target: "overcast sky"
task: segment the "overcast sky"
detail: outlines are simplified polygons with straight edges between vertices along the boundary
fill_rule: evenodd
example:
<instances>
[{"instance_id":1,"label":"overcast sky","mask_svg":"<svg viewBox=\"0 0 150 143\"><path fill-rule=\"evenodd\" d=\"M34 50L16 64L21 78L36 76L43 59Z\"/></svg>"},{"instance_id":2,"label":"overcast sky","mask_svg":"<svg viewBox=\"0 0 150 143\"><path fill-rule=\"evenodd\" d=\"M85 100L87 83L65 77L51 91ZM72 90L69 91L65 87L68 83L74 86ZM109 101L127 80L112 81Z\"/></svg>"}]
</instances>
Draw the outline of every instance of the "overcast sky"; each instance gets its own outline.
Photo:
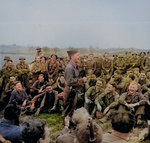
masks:
<instances>
[{"instance_id":1,"label":"overcast sky","mask_svg":"<svg viewBox=\"0 0 150 143\"><path fill-rule=\"evenodd\" d=\"M90 46L102 48L128 48L132 47L140 49L150 49L150 0L0 0L0 45L4 44L7 45L15 44L25 46L43 46L64 48L69 46L76 47L90 47Z\"/></svg>"}]
</instances>

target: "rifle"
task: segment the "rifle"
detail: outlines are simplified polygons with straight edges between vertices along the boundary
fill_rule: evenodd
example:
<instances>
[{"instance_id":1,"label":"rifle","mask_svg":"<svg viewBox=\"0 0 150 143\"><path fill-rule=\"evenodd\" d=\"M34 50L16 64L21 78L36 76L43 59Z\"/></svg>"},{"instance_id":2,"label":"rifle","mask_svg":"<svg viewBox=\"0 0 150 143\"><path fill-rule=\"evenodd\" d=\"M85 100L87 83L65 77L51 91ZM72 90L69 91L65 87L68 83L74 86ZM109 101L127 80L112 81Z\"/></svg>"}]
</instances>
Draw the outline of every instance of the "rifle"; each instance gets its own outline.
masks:
<instances>
[{"instance_id":1,"label":"rifle","mask_svg":"<svg viewBox=\"0 0 150 143\"><path fill-rule=\"evenodd\" d=\"M40 106L36 112L35 115L39 115L41 109L44 105L44 104L46 97L46 93L48 92L45 92L45 93Z\"/></svg>"},{"instance_id":2,"label":"rifle","mask_svg":"<svg viewBox=\"0 0 150 143\"><path fill-rule=\"evenodd\" d=\"M96 139L96 137L94 137L93 124L92 118L89 118L89 126L90 134L89 143L95 143Z\"/></svg>"}]
</instances>

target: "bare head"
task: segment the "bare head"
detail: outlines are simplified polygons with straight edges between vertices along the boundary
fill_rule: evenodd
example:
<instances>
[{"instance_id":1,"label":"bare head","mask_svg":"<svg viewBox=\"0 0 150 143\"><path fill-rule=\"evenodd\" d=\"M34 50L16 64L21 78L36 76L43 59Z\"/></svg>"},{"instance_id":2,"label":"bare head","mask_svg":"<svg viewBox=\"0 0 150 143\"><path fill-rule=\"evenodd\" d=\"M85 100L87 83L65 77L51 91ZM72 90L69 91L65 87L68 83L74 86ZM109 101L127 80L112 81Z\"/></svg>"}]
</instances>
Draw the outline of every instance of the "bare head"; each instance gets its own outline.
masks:
<instances>
[{"instance_id":1,"label":"bare head","mask_svg":"<svg viewBox=\"0 0 150 143\"><path fill-rule=\"evenodd\" d=\"M129 94L131 95L135 95L135 94L138 89L138 83L136 81L132 81L129 86Z\"/></svg>"}]
</instances>

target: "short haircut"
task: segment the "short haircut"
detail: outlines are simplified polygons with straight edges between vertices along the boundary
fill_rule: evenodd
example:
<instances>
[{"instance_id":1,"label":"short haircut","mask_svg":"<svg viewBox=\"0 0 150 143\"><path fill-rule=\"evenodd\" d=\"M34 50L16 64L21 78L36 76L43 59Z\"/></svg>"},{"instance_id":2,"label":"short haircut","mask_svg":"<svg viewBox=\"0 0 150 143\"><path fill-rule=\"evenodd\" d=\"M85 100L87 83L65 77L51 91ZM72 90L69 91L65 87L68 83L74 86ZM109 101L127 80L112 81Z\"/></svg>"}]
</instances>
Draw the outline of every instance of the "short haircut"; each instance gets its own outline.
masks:
<instances>
[{"instance_id":1,"label":"short haircut","mask_svg":"<svg viewBox=\"0 0 150 143\"><path fill-rule=\"evenodd\" d=\"M44 75L43 74L39 74L39 78L40 76L44 77Z\"/></svg>"},{"instance_id":2,"label":"short haircut","mask_svg":"<svg viewBox=\"0 0 150 143\"><path fill-rule=\"evenodd\" d=\"M51 58L53 55L57 58L55 59L58 59L57 55L53 54L52 53Z\"/></svg>"},{"instance_id":3,"label":"short haircut","mask_svg":"<svg viewBox=\"0 0 150 143\"><path fill-rule=\"evenodd\" d=\"M112 128L117 131L123 133L129 133L131 131L135 124L135 116L129 112L125 111L123 112L117 111L112 113L112 118L111 116L112 120Z\"/></svg>"}]
</instances>

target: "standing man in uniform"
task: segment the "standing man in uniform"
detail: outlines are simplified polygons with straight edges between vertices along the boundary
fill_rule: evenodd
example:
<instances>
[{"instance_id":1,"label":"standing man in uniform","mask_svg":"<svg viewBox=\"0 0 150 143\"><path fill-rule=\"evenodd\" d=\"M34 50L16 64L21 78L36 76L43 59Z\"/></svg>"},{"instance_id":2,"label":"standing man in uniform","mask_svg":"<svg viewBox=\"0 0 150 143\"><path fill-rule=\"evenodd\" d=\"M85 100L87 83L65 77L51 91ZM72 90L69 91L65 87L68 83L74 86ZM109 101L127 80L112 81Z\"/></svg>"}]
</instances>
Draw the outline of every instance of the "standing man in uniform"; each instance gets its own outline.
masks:
<instances>
[{"instance_id":1,"label":"standing man in uniform","mask_svg":"<svg viewBox=\"0 0 150 143\"><path fill-rule=\"evenodd\" d=\"M80 55L78 51L79 50L74 49L74 50L67 51L68 55L69 55L70 61L67 66L65 70L65 74L66 86L64 90L64 101L65 109L63 113L63 116L65 116L69 115L71 117L73 113L73 112L76 108L77 100L76 91L78 87L78 85L82 84L82 83L86 82L86 78L84 77L80 79L79 78L79 71L78 67L80 62ZM71 94L69 94L70 92L71 89Z\"/></svg>"}]
</instances>

